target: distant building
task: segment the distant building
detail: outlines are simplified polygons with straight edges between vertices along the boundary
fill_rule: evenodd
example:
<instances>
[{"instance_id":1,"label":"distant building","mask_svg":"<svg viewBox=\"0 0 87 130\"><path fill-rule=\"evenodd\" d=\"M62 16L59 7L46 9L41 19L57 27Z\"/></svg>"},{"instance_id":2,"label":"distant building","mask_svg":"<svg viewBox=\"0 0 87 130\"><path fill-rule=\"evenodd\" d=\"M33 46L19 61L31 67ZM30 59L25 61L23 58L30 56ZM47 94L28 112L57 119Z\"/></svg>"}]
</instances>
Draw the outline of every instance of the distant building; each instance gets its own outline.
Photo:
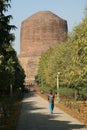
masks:
<instances>
[{"instance_id":1,"label":"distant building","mask_svg":"<svg viewBox=\"0 0 87 130\"><path fill-rule=\"evenodd\" d=\"M51 47L61 42L63 42L65 41L67 37L66 35L68 30L67 25L67 21L61 18L53 13L49 11L41 11L34 14L22 22L21 26L20 39L20 50L19 59L25 71L26 77L25 82L29 84L33 83L35 80L35 76L37 73L39 59L41 56L43 52L44 52Z\"/></svg>"}]
</instances>

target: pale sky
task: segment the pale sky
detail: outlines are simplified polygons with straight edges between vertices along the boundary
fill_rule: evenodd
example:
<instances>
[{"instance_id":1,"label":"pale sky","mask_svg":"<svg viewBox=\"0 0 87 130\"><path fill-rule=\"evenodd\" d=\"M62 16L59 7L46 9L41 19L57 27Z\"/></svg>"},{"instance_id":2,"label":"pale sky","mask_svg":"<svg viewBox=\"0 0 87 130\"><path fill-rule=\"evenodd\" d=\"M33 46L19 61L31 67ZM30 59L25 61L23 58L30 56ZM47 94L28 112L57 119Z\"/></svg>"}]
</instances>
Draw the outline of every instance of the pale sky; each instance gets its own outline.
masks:
<instances>
[{"instance_id":1,"label":"pale sky","mask_svg":"<svg viewBox=\"0 0 87 130\"><path fill-rule=\"evenodd\" d=\"M14 33L16 38L14 44L14 46L13 46L17 52L18 55L20 52L20 29L22 21L23 21L27 18L34 14L35 13L39 11L43 11L48 10L52 12L62 18L66 20L67 20L68 28L68 32L71 32L74 26L79 24L82 20L83 17L84 19L84 11L87 6L87 0L11 0L11 9L8 10L8 13L13 16L13 20L11 20L11 24L15 25L18 28L12 33Z\"/></svg>"}]
</instances>

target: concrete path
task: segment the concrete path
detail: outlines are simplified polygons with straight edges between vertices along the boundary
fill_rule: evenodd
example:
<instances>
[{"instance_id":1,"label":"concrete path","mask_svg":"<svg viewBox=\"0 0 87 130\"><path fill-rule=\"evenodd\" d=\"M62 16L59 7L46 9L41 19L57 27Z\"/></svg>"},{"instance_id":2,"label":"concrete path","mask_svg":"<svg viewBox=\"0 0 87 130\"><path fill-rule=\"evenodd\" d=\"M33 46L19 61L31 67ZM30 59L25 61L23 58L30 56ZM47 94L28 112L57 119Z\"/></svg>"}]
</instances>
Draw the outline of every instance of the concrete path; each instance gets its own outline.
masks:
<instances>
[{"instance_id":1,"label":"concrete path","mask_svg":"<svg viewBox=\"0 0 87 130\"><path fill-rule=\"evenodd\" d=\"M86 127L80 122L64 112L58 108L56 106L54 109L54 113L52 114L49 113L49 106L48 101L45 100L36 94L34 93L28 93L30 94L26 94L24 99L23 100L22 108L21 111L18 122L17 126L17 130L87 130L87 127Z\"/></svg>"}]
</instances>

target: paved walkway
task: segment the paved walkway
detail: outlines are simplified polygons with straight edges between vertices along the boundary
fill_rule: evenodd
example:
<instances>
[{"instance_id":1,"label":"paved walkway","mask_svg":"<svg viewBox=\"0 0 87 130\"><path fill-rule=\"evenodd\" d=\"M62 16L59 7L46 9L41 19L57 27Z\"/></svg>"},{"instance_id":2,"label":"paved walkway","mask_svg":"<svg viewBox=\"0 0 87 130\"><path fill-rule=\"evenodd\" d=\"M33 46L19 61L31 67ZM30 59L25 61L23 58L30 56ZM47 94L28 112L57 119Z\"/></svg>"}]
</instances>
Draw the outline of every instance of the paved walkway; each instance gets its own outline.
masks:
<instances>
[{"instance_id":1,"label":"paved walkway","mask_svg":"<svg viewBox=\"0 0 87 130\"><path fill-rule=\"evenodd\" d=\"M48 101L45 100L36 94L34 93L28 93L30 94L26 94L24 100L23 98L23 103L21 111L18 122L17 126L17 130L87 130L87 127L86 127L77 120L73 118L69 115L64 112L58 108L56 106L54 109L54 113L52 114L49 113L49 106Z\"/></svg>"}]
</instances>

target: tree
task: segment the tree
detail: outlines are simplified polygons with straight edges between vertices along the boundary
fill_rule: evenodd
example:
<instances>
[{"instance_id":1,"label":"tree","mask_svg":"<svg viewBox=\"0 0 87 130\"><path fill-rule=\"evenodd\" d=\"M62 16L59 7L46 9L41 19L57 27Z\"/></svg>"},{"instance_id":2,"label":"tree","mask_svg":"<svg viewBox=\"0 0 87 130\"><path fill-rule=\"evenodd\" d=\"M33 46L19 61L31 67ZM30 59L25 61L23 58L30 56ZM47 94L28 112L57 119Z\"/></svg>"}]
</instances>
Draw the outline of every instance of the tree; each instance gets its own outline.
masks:
<instances>
[{"instance_id":1,"label":"tree","mask_svg":"<svg viewBox=\"0 0 87 130\"><path fill-rule=\"evenodd\" d=\"M13 15L7 15L6 17L4 13L7 12L9 7L11 7L9 3L11 1L9 0L0 0L0 35L1 33L0 42L0 49L2 46L2 50L5 43L6 44L11 44L11 43L15 38L14 34L13 34L9 32L13 29L16 29L16 26L8 24L10 23L10 19L14 18L11 16Z\"/></svg>"},{"instance_id":2,"label":"tree","mask_svg":"<svg viewBox=\"0 0 87 130\"><path fill-rule=\"evenodd\" d=\"M69 38L67 42L62 44L57 44L59 45L54 46L51 52L49 51L50 49L42 56L40 61L38 75L40 79L44 79L44 83L47 85L55 88L56 84L56 80L57 72L60 72L60 87L64 87L71 88L74 90L72 91L76 91L81 94L82 94L87 97L87 92L86 94L87 88L87 13L85 13L86 15L84 19L81 21L83 22L74 27L73 31L72 32L69 36Z\"/></svg>"},{"instance_id":3,"label":"tree","mask_svg":"<svg viewBox=\"0 0 87 130\"><path fill-rule=\"evenodd\" d=\"M6 90L11 86L9 85L13 85L16 89L16 86L14 85L21 86L19 87L23 86L23 84L25 76L23 69L20 64L18 60L17 55L15 51L12 46L12 42L15 40L15 36L12 32L11 34L11 30L16 29L16 26L14 25L10 25L10 20L13 18L12 15L8 15L6 16L5 14L11 6L10 4L11 0L0 0L0 90ZM16 78L17 74L19 77L19 84L17 84L18 82L17 83L14 81L17 81L17 76Z\"/></svg>"}]
</instances>

